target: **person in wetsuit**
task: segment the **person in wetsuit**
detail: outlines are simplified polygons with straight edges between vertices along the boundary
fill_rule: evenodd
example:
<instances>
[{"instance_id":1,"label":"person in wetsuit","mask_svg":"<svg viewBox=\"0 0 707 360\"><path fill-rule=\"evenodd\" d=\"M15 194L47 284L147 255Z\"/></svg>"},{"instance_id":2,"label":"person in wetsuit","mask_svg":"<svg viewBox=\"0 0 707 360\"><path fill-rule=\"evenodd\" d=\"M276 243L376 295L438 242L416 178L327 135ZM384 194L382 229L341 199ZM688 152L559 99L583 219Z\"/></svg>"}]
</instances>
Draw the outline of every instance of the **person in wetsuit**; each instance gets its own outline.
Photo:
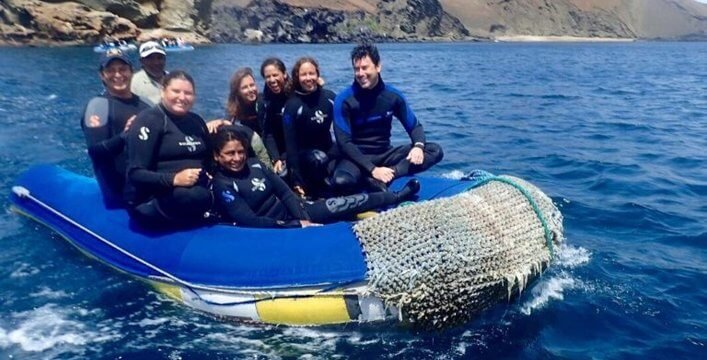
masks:
<instances>
[{"instance_id":1,"label":"person in wetsuit","mask_svg":"<svg viewBox=\"0 0 707 360\"><path fill-rule=\"evenodd\" d=\"M222 128L212 136L213 156L216 166L212 184L216 202L216 208L223 220L234 223L239 226L273 228L303 227L345 219L361 212L398 203L412 197L419 189L419 182L415 179L410 180L399 192L381 192L369 194L359 194L310 202L305 202L298 197L294 193L281 178L266 168L261 162L247 157L248 139L241 133Z\"/></svg>"},{"instance_id":2,"label":"person in wetsuit","mask_svg":"<svg viewBox=\"0 0 707 360\"><path fill-rule=\"evenodd\" d=\"M259 99L252 71L250 68L240 68L235 72L230 81L230 86L229 94L226 105L226 119L219 119L210 121L207 125L211 133L214 133L218 127L227 125L232 126L236 129L241 131L250 139L251 149L256 157L270 168L274 167L270 154L271 150L266 145L263 141L264 137L263 127L265 112L265 107L262 100Z\"/></svg>"},{"instance_id":3,"label":"person in wetsuit","mask_svg":"<svg viewBox=\"0 0 707 360\"><path fill-rule=\"evenodd\" d=\"M331 91L320 86L320 72L318 62L312 57L303 57L296 62L292 70L292 75L295 92L286 103L283 113L283 119L288 168L293 189L301 196L307 196L320 197L325 191L325 181L333 167L338 154L337 149L332 139L331 128L333 117L333 105L336 95Z\"/></svg>"},{"instance_id":4,"label":"person in wetsuit","mask_svg":"<svg viewBox=\"0 0 707 360\"><path fill-rule=\"evenodd\" d=\"M265 146L272 161L274 172L281 176L286 175L286 151L284 129L282 120L283 114L283 109L292 91L292 84L287 74L285 65L279 58L268 58L263 61L260 70L261 75L265 81L265 85L263 91L263 103L264 113L262 127Z\"/></svg>"},{"instance_id":5,"label":"person in wetsuit","mask_svg":"<svg viewBox=\"0 0 707 360\"><path fill-rule=\"evenodd\" d=\"M101 56L99 68L99 75L106 91L101 95L92 98L85 107L81 126L86 140L89 156L107 209L125 207L124 196L126 165L125 140L129 129L136 115L150 106L140 98L131 92L132 65L128 58L118 49L111 49Z\"/></svg>"},{"instance_id":6,"label":"person in wetsuit","mask_svg":"<svg viewBox=\"0 0 707 360\"><path fill-rule=\"evenodd\" d=\"M210 208L212 200L208 187L208 179L204 170L210 154L207 144L208 138L208 130L203 119L198 115L190 111L195 99L195 89L193 79L186 72L177 70L169 73L164 77L160 104L139 114L130 129L127 140L128 150L128 166L127 175L130 186L127 195L130 216L145 227L171 227L196 225L202 222L204 215Z\"/></svg>"},{"instance_id":7,"label":"person in wetsuit","mask_svg":"<svg viewBox=\"0 0 707 360\"><path fill-rule=\"evenodd\" d=\"M238 68L231 78L229 86L230 88L226 106L227 119L232 123L239 123L250 128L263 138L263 126L264 108L262 100L258 96L258 92L253 73L251 67Z\"/></svg>"},{"instance_id":8,"label":"person in wetsuit","mask_svg":"<svg viewBox=\"0 0 707 360\"><path fill-rule=\"evenodd\" d=\"M376 47L371 44L363 44L355 47L351 54L355 80L350 87L338 94L334 107L334 132L344 158L337 165L332 176L332 184L340 189L352 191L363 178L369 188L383 190L395 178L423 171L442 160L443 154L440 145L426 142L423 128L400 91L384 82L380 75L381 67L380 56ZM391 146L391 131L393 116L400 121L411 139L411 144L395 147Z\"/></svg>"}]
</instances>

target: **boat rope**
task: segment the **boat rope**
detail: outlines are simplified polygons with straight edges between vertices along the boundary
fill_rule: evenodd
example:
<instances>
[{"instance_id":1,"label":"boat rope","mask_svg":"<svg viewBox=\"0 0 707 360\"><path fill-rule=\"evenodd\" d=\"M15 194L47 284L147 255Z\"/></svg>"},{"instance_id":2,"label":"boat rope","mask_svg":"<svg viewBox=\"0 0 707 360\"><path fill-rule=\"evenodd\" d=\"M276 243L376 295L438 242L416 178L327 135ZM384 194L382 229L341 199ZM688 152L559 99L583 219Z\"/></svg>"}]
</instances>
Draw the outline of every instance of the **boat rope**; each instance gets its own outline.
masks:
<instances>
[{"instance_id":1,"label":"boat rope","mask_svg":"<svg viewBox=\"0 0 707 360\"><path fill-rule=\"evenodd\" d=\"M82 225L33 196L27 188L20 186L14 186L11 191L20 198L32 200L34 202L72 225L89 234L98 240L130 258L167 278L172 281L184 287L196 295L202 301L206 303L212 303L204 298L195 290L209 291L250 296L254 294L236 290L225 288L207 286L195 284L182 279L139 257L122 248ZM305 297L312 296L330 291L345 285L339 284L333 284L328 287L319 290L313 294L299 295L284 295L283 298L304 296ZM253 301L249 300L243 304ZM155 276L149 276L155 278ZM282 297L278 295L278 298Z\"/></svg>"}]
</instances>

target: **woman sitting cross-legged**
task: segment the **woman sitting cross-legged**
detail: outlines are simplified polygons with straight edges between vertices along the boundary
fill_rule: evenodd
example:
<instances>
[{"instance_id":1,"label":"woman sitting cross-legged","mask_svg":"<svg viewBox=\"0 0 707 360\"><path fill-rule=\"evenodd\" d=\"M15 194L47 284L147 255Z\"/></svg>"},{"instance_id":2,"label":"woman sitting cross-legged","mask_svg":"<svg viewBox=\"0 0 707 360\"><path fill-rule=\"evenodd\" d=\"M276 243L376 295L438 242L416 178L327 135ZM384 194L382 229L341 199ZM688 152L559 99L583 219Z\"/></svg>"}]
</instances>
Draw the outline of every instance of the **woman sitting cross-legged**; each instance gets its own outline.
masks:
<instances>
[{"instance_id":1,"label":"woman sitting cross-legged","mask_svg":"<svg viewBox=\"0 0 707 360\"><path fill-rule=\"evenodd\" d=\"M365 193L310 202L303 201L292 191L282 179L255 159L247 159L248 139L240 133L221 127L216 134L212 135L211 142L216 168L212 182L216 206L223 219L240 226L253 227L304 227L341 220L362 212L399 203L413 196L419 189L419 182L415 179L410 180L401 191L393 192Z\"/></svg>"}]
</instances>

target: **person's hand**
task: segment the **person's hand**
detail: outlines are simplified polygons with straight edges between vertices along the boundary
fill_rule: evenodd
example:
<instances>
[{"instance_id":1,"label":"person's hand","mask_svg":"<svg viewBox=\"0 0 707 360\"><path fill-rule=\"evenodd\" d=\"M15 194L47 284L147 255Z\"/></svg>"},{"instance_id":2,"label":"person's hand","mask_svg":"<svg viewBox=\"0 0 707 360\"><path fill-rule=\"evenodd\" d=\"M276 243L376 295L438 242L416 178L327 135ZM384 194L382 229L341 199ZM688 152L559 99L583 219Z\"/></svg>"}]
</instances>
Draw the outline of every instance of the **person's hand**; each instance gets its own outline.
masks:
<instances>
[{"instance_id":1,"label":"person's hand","mask_svg":"<svg viewBox=\"0 0 707 360\"><path fill-rule=\"evenodd\" d=\"M314 223L308 220L300 220L300 225L301 223L302 228L309 227L323 226L319 223Z\"/></svg>"},{"instance_id":2,"label":"person's hand","mask_svg":"<svg viewBox=\"0 0 707 360\"><path fill-rule=\"evenodd\" d=\"M394 177L395 173L393 169L386 167L375 167L371 173L372 177L386 184L392 181Z\"/></svg>"},{"instance_id":3,"label":"person's hand","mask_svg":"<svg viewBox=\"0 0 707 360\"><path fill-rule=\"evenodd\" d=\"M298 186L294 186L293 188L296 194L301 197L305 197L306 194L304 190L301 186L297 185Z\"/></svg>"},{"instance_id":4,"label":"person's hand","mask_svg":"<svg viewBox=\"0 0 707 360\"><path fill-rule=\"evenodd\" d=\"M123 132L127 132L134 121L136 117L136 115L134 115L128 118L124 127Z\"/></svg>"},{"instance_id":5,"label":"person's hand","mask_svg":"<svg viewBox=\"0 0 707 360\"><path fill-rule=\"evenodd\" d=\"M281 160L277 160L273 165L273 171L277 174L281 173L283 171L284 165L283 161Z\"/></svg>"},{"instance_id":6,"label":"person's hand","mask_svg":"<svg viewBox=\"0 0 707 360\"><path fill-rule=\"evenodd\" d=\"M411 164L418 165L422 164L424 160L424 151L418 147L413 147L408 154L406 158Z\"/></svg>"},{"instance_id":7,"label":"person's hand","mask_svg":"<svg viewBox=\"0 0 707 360\"><path fill-rule=\"evenodd\" d=\"M173 180L173 185L176 187L190 187L194 185L198 181L200 174L202 170L199 168L189 168L180 171L176 174Z\"/></svg>"},{"instance_id":8,"label":"person's hand","mask_svg":"<svg viewBox=\"0 0 707 360\"><path fill-rule=\"evenodd\" d=\"M217 129L221 126L226 125L231 125L233 124L229 121L224 119L216 119L210 121L206 123L208 130L210 134L216 133Z\"/></svg>"}]
</instances>

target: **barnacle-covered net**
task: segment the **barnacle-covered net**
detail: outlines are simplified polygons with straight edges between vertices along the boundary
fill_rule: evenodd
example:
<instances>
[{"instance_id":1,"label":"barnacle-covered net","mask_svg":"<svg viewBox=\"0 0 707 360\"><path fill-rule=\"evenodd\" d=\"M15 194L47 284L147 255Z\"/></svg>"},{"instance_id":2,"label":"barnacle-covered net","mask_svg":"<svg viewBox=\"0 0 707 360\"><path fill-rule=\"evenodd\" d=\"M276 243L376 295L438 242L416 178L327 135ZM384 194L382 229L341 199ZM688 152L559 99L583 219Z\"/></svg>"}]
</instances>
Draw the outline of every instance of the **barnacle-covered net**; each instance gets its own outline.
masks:
<instances>
[{"instance_id":1,"label":"barnacle-covered net","mask_svg":"<svg viewBox=\"0 0 707 360\"><path fill-rule=\"evenodd\" d=\"M552 258L553 247L563 241L562 215L549 198L536 187L518 178L507 176L494 177L489 174L468 191L458 195L394 209L360 222L353 227L367 256L369 288L374 295L383 299L386 305L398 308L404 320L423 328L440 328L463 323L490 306L518 294L549 265Z\"/></svg>"}]
</instances>

